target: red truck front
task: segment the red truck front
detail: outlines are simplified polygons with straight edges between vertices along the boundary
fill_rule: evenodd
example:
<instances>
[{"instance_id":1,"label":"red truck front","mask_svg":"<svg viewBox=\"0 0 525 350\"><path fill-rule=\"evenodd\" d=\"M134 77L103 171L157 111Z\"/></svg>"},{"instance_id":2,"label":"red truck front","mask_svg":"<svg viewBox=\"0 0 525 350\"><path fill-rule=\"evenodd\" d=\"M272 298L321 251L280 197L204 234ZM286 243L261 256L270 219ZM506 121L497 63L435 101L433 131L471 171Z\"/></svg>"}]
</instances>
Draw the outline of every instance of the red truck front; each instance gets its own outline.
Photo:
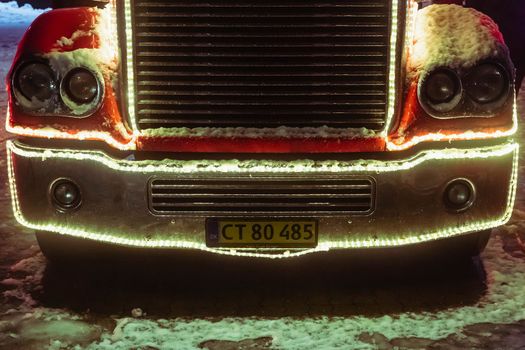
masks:
<instances>
[{"instance_id":1,"label":"red truck front","mask_svg":"<svg viewBox=\"0 0 525 350\"><path fill-rule=\"evenodd\" d=\"M517 129L513 67L501 35L490 17L459 5L421 5L414 1L382 0L323 1L259 0L125 0L92 6L55 9L38 17L21 40L7 83L9 94L7 130L19 136L7 145L10 183L15 217L23 225L39 232L39 240L58 240L67 236L111 244L148 248L193 249L222 254L278 258L336 249L402 246L474 234L478 235L509 220L515 196L518 146L512 137Z\"/></svg>"}]
</instances>

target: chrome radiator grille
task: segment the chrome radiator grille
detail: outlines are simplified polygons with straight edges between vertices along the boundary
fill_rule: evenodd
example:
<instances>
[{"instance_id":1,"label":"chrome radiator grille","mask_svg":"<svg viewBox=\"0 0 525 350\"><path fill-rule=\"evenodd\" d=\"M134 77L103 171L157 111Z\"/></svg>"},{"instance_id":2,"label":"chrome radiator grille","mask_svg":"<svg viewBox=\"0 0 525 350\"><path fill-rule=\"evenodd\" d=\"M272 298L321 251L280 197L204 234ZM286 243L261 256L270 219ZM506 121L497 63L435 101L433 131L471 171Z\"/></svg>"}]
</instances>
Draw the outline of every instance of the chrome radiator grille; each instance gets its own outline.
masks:
<instances>
[{"instance_id":1,"label":"chrome radiator grille","mask_svg":"<svg viewBox=\"0 0 525 350\"><path fill-rule=\"evenodd\" d=\"M386 119L390 30L390 0L132 0L132 8L136 102L135 110L139 128L182 127L212 126L217 127L247 127L306 126L363 127L377 130L382 129Z\"/></svg>"},{"instance_id":2,"label":"chrome radiator grille","mask_svg":"<svg viewBox=\"0 0 525 350\"><path fill-rule=\"evenodd\" d=\"M151 213L158 215L230 215L234 214L291 215L336 215L369 214L374 208L374 181L367 177L340 177L320 176L316 179L288 178L241 178L193 179L169 179L155 178L149 182L149 202Z\"/></svg>"}]
</instances>

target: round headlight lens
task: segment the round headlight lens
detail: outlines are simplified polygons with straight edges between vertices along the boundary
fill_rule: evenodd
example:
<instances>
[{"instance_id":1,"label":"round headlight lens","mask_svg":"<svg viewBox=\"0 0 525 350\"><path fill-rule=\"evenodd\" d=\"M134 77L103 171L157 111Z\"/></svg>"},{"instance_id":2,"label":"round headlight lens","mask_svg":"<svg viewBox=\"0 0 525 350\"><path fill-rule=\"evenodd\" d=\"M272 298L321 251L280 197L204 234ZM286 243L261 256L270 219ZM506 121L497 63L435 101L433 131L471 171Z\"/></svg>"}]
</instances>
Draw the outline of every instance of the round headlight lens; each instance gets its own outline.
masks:
<instances>
[{"instance_id":1,"label":"round headlight lens","mask_svg":"<svg viewBox=\"0 0 525 350\"><path fill-rule=\"evenodd\" d=\"M499 65L488 63L484 63L474 68L467 76L465 80L465 86L467 94L476 102L482 104L494 102L498 100L505 95L509 88L509 79L505 70Z\"/></svg>"},{"instance_id":2,"label":"round headlight lens","mask_svg":"<svg viewBox=\"0 0 525 350\"><path fill-rule=\"evenodd\" d=\"M56 91L56 84L51 69L46 65L42 63L30 63L25 65L18 70L15 77L15 81L16 87L22 95L30 101L31 101L35 98L40 101L43 102L52 98Z\"/></svg>"},{"instance_id":3,"label":"round headlight lens","mask_svg":"<svg viewBox=\"0 0 525 350\"><path fill-rule=\"evenodd\" d=\"M86 69L78 68L69 72L64 81L65 90L69 98L75 102L80 104L84 104L92 102L97 97L99 90L98 80L93 73Z\"/></svg>"},{"instance_id":4,"label":"round headlight lens","mask_svg":"<svg viewBox=\"0 0 525 350\"><path fill-rule=\"evenodd\" d=\"M430 74L427 78L425 82L425 88L424 90L427 97L432 104L438 104L447 103L453 100L453 99L458 93L460 89L460 85L458 77L451 71L440 70Z\"/></svg>"}]
</instances>

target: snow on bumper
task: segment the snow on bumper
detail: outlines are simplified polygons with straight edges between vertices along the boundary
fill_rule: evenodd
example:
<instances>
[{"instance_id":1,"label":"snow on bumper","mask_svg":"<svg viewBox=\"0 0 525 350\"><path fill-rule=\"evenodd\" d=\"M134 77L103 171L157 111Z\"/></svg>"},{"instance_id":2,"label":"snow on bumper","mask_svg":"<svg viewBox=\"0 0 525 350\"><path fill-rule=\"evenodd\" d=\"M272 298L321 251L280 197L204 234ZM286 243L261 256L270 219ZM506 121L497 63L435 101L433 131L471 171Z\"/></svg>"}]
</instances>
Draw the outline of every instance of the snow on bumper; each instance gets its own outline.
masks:
<instances>
[{"instance_id":1,"label":"snow on bumper","mask_svg":"<svg viewBox=\"0 0 525 350\"><path fill-rule=\"evenodd\" d=\"M418 243L491 228L504 224L510 217L515 198L517 171L518 145L511 142L493 146L463 149L455 148L426 150L405 159L388 160L312 161L270 161L258 160L236 161L180 161L176 160L146 161L116 159L98 151L34 148L15 141L7 144L10 187L15 216L19 223L32 229L47 231L116 244L152 248L196 249L223 254L278 258L334 249L397 246ZM359 175L373 177L376 185L374 211L368 215L319 215L319 241L317 247L304 249L284 249L267 254L263 251L238 249L210 248L205 243L205 216L161 217L152 214L148 207L147 185L152 177L161 175L210 177L267 174L312 176L328 173L342 175ZM443 192L449 180L466 177L476 187L476 200L470 209L460 213L450 212L443 203ZM63 213L57 211L49 198L50 185L59 178L72 179L80 186L83 198L79 210Z\"/></svg>"}]
</instances>

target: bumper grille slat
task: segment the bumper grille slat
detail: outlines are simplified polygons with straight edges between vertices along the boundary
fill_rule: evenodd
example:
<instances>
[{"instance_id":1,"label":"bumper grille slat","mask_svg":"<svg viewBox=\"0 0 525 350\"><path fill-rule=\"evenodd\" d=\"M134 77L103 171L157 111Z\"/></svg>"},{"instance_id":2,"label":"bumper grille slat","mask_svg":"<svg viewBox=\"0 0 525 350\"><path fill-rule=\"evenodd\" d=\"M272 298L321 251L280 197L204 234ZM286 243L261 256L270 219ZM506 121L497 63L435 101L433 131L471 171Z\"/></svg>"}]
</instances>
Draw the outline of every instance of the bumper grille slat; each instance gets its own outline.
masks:
<instances>
[{"instance_id":1,"label":"bumper grille slat","mask_svg":"<svg viewBox=\"0 0 525 350\"><path fill-rule=\"evenodd\" d=\"M362 194L346 195L342 194L332 195L312 194L308 195L304 194L298 194L286 193L280 194L276 193L270 194L250 194L242 193L228 194L214 193L214 198L218 200L234 198L244 199L242 198L255 199L260 199L262 200L268 198L272 199L279 198L283 198L292 200L294 199L309 200L327 198L335 200L339 199L362 198L370 198L369 194ZM178 196L189 198L205 198L210 196L207 194L185 193L177 193ZM165 198L169 199L173 197L173 193L153 193L155 200Z\"/></svg>"},{"instance_id":2,"label":"bumper grille slat","mask_svg":"<svg viewBox=\"0 0 525 350\"><path fill-rule=\"evenodd\" d=\"M367 128L381 131L385 122L387 105L388 65L390 29L390 2L385 0L324 1L320 0L216 0L170 1L133 0L132 16L134 31L134 55L137 122L140 128L181 127L207 126L214 127L230 127L323 126Z\"/></svg>"},{"instance_id":3,"label":"bumper grille slat","mask_svg":"<svg viewBox=\"0 0 525 350\"><path fill-rule=\"evenodd\" d=\"M302 215L366 215L373 211L375 187L373 180L369 178L336 178L328 176L320 176L316 179L292 178L242 178L230 179L220 178L207 180L201 179L153 179L149 184L149 203L151 212L156 215L214 215L223 216L239 214L256 215L279 215L283 213Z\"/></svg>"}]
</instances>

